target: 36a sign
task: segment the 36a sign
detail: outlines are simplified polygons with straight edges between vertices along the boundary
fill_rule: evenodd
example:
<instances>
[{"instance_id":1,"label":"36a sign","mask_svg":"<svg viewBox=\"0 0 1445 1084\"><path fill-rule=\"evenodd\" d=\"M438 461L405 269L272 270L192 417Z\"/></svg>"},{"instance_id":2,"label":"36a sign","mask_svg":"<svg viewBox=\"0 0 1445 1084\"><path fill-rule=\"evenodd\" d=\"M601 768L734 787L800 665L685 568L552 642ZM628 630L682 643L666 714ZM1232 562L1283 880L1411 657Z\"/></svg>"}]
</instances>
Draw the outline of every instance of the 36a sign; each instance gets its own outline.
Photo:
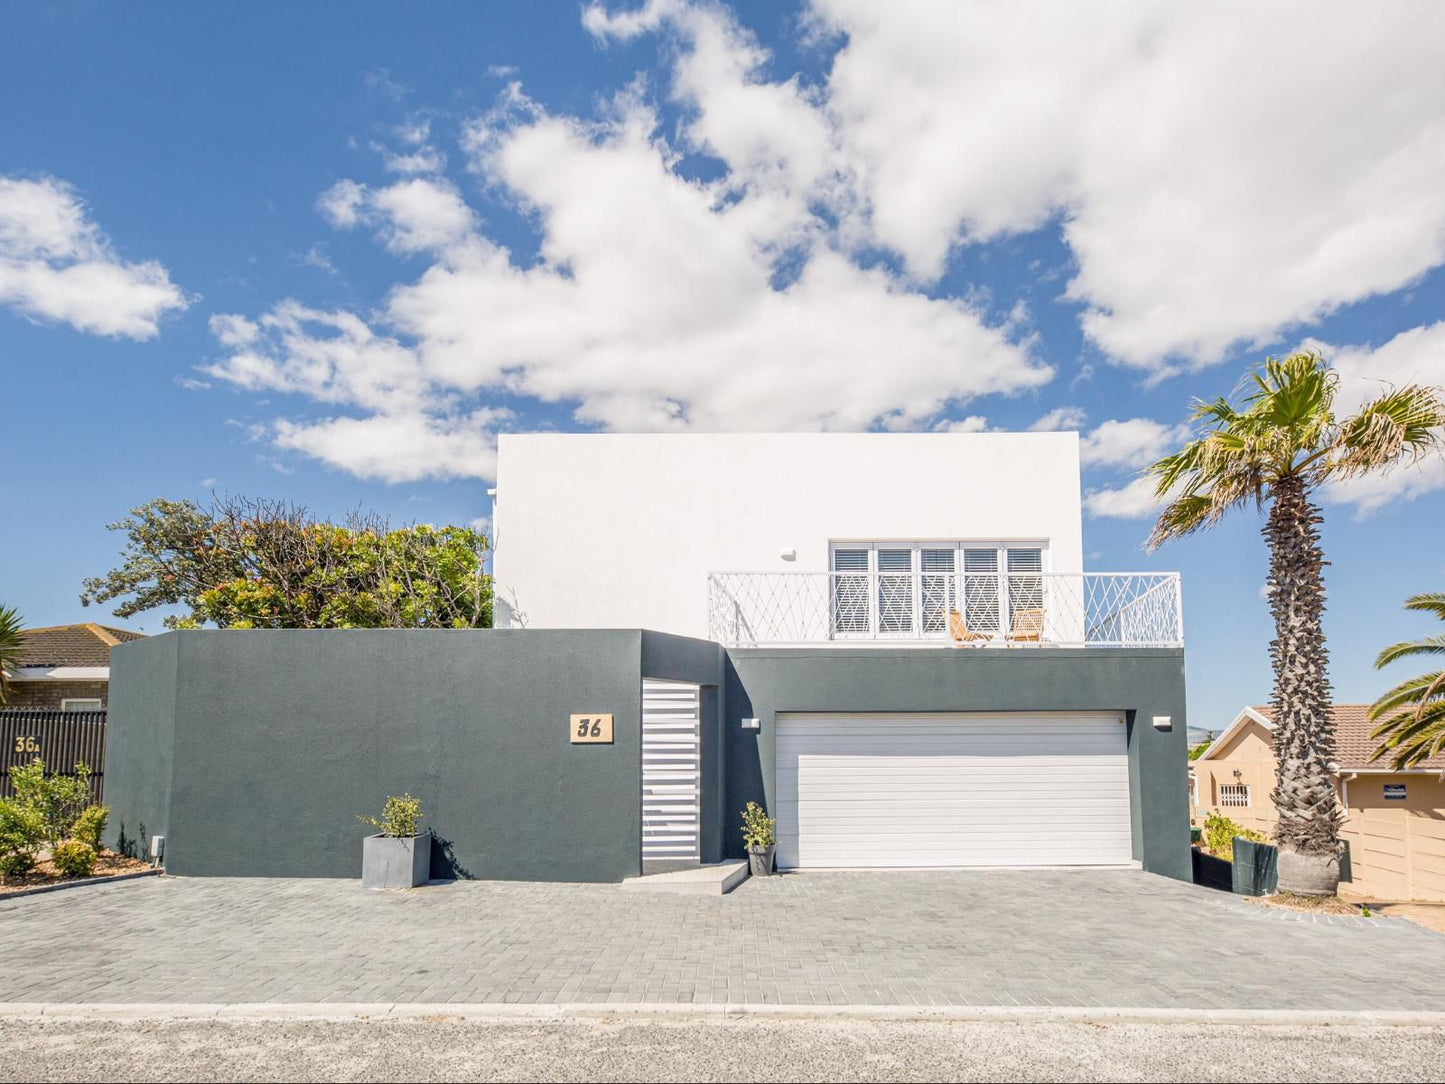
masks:
<instances>
[{"instance_id":1,"label":"36a sign","mask_svg":"<svg viewBox=\"0 0 1445 1084\"><path fill-rule=\"evenodd\" d=\"M14 745L13 752L17 754L24 753L40 753L40 746L34 736L25 736L17 735L14 739Z\"/></svg>"},{"instance_id":2,"label":"36a sign","mask_svg":"<svg viewBox=\"0 0 1445 1084\"><path fill-rule=\"evenodd\" d=\"M571 714L569 726L570 739L572 743L600 743L611 744L613 740L613 715L608 713Z\"/></svg>"}]
</instances>

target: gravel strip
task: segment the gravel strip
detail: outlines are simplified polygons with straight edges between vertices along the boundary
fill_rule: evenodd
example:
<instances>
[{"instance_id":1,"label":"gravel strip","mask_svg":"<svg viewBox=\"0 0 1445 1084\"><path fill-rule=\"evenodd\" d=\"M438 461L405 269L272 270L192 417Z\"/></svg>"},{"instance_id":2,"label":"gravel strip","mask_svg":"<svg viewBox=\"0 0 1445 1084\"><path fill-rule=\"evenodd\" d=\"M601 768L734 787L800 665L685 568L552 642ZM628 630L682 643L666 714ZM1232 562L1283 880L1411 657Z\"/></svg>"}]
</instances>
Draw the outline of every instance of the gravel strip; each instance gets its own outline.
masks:
<instances>
[{"instance_id":1,"label":"gravel strip","mask_svg":"<svg viewBox=\"0 0 1445 1084\"><path fill-rule=\"evenodd\" d=\"M592 1021L542 1024L418 1017L372 1021L0 1019L0 1081L71 1081L79 1079L291 1081L552 1080L606 1081L869 1080L934 1081L993 1080L1090 1081L1185 1080L1255 1081L1439 1080L1445 1069L1445 1028L955 1023L750 1019L719 1021Z\"/></svg>"}]
</instances>

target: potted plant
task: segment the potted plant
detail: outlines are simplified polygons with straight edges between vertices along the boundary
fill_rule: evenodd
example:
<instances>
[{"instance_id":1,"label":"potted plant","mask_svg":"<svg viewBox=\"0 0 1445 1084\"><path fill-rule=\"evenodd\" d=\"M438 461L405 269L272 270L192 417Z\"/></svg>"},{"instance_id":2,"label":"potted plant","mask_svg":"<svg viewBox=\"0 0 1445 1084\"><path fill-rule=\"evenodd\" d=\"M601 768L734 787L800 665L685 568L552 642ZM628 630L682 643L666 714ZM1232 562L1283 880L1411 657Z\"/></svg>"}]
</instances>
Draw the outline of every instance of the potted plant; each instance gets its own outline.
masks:
<instances>
[{"instance_id":1,"label":"potted plant","mask_svg":"<svg viewBox=\"0 0 1445 1084\"><path fill-rule=\"evenodd\" d=\"M412 888L429 880L431 848L430 832L419 832L418 823L423 817L419 800L405 795L387 797L381 818L362 816L357 818L379 829L379 833L363 837L363 887L373 889Z\"/></svg>"},{"instance_id":2,"label":"potted plant","mask_svg":"<svg viewBox=\"0 0 1445 1084\"><path fill-rule=\"evenodd\" d=\"M774 870L775 838L775 820L767 816L765 810L755 802L749 802L742 814L744 839L749 857L750 871L753 876L764 876L772 874Z\"/></svg>"}]
</instances>

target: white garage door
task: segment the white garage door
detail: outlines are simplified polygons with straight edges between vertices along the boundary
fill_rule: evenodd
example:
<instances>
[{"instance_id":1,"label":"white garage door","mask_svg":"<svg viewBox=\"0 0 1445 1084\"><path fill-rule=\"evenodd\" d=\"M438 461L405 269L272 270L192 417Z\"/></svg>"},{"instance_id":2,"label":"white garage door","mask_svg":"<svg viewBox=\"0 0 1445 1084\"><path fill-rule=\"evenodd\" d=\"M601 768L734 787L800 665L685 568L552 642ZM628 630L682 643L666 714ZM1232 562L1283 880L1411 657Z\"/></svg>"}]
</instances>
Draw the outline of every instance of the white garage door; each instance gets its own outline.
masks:
<instances>
[{"instance_id":1,"label":"white garage door","mask_svg":"<svg viewBox=\"0 0 1445 1084\"><path fill-rule=\"evenodd\" d=\"M777 865L793 868L1017 866L1118 864L1131 862L1130 808L1125 726L1117 714L986 714L779 714L776 736Z\"/></svg>"}]
</instances>

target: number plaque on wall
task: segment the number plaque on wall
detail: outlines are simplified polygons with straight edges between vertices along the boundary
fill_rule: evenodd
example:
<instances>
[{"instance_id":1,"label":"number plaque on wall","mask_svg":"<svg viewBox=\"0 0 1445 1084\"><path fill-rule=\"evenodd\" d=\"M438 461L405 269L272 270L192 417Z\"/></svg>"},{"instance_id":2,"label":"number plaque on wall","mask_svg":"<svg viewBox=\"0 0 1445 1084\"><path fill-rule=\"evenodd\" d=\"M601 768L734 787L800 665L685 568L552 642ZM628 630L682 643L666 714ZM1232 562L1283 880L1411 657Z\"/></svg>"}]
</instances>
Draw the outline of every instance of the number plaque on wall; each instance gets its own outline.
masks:
<instances>
[{"instance_id":1,"label":"number plaque on wall","mask_svg":"<svg viewBox=\"0 0 1445 1084\"><path fill-rule=\"evenodd\" d=\"M571 714L569 729L571 743L604 743L611 744L613 740L613 715L608 713Z\"/></svg>"}]
</instances>

